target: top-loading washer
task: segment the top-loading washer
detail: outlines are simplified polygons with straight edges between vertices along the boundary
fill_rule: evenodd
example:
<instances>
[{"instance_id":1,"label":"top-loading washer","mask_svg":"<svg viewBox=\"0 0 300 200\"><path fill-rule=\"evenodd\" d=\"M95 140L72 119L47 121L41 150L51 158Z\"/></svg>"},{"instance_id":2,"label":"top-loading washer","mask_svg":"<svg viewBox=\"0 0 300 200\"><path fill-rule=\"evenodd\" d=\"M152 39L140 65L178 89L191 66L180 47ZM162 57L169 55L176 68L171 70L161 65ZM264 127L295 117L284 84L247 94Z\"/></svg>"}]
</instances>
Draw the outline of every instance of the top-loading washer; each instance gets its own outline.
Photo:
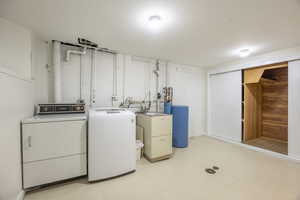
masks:
<instances>
[{"instance_id":1,"label":"top-loading washer","mask_svg":"<svg viewBox=\"0 0 300 200\"><path fill-rule=\"evenodd\" d=\"M134 113L128 110L124 109L100 108L93 108L89 111L88 134L88 181L94 181L106 179L114 177L135 171L136 167L136 143L135 139L136 121L136 117Z\"/></svg>"}]
</instances>

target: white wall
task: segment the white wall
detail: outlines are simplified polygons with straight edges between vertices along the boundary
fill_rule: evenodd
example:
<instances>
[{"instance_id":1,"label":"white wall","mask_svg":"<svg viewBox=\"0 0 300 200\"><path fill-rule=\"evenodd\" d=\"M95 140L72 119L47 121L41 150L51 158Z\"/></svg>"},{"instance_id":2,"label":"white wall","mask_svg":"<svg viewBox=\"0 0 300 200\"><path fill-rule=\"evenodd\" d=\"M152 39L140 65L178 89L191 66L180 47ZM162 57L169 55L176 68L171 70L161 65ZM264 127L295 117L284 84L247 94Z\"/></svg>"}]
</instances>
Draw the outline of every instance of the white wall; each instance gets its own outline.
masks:
<instances>
[{"instance_id":1,"label":"white wall","mask_svg":"<svg viewBox=\"0 0 300 200\"><path fill-rule=\"evenodd\" d=\"M147 62L138 60L131 60L131 65L127 65L125 69L124 84L124 96L130 96L137 100L144 100L146 95L150 91L154 94L153 88L150 86L154 84L152 81L152 77L153 65L155 64Z\"/></svg>"},{"instance_id":2,"label":"white wall","mask_svg":"<svg viewBox=\"0 0 300 200\"><path fill-rule=\"evenodd\" d=\"M179 64L174 64L170 63L168 69L168 85L174 87L174 100L173 105L188 105L190 113L189 114L189 136L197 136L205 134L206 130L206 73L203 69L195 67L178 65Z\"/></svg>"},{"instance_id":3,"label":"white wall","mask_svg":"<svg viewBox=\"0 0 300 200\"><path fill-rule=\"evenodd\" d=\"M97 53L96 52L96 57L95 62L96 60L95 74L94 79L95 77L95 92L96 90L95 99L95 106L112 106L111 99L113 94L114 88L113 82L114 80L113 75L114 77L113 61L114 63L114 55L110 54L100 53L101 52ZM89 81L89 76L85 79ZM89 87L85 88L88 89L85 91L89 91Z\"/></svg>"},{"instance_id":4,"label":"white wall","mask_svg":"<svg viewBox=\"0 0 300 200\"><path fill-rule=\"evenodd\" d=\"M112 97L115 90L118 100L114 102L114 106L118 106L127 97L132 97L136 100L149 100L149 94L154 101L156 94L156 78L153 72L155 69L155 60L130 55L118 54L115 58L113 55L96 52L95 57L95 101L94 106L112 106ZM191 66L187 66L171 63L168 64L162 60L160 64L159 89L160 93L167 83L167 77L170 86L174 87L174 104L178 104L190 106L190 136L202 135L206 129L206 77L206 73L202 68ZM72 55L70 61L66 62L65 59L66 49L75 49L62 45L61 51L62 71L62 98L64 102L74 102L79 99L80 78L80 55ZM82 97L89 106L90 100L91 68L92 64L91 57L91 50L88 50L86 55L81 57L82 67ZM150 109L155 110L155 102ZM163 110L163 104L161 104L159 109ZM115 71L116 80L113 79ZM116 64L114 69L114 61Z\"/></svg>"},{"instance_id":5,"label":"white wall","mask_svg":"<svg viewBox=\"0 0 300 200\"><path fill-rule=\"evenodd\" d=\"M38 36L32 34L31 41L33 42L31 43L32 49L32 74L31 74L33 82L34 88L34 98L35 104L42 103L52 102L54 97L50 94L54 93L48 91L53 91L53 82L51 74L51 69L49 64L47 63L50 63L50 54L49 56L50 49L49 45L47 42L43 41L37 37Z\"/></svg>"},{"instance_id":6,"label":"white wall","mask_svg":"<svg viewBox=\"0 0 300 200\"><path fill-rule=\"evenodd\" d=\"M16 199L17 195L22 191L21 168L20 138L20 121L24 118L33 115L33 86L31 82L18 79L14 77L10 76L6 74L0 73L0 89L1 93L0 106L0 119L1 123L0 128L0 155L1 159L0 170L0 199L9 200Z\"/></svg>"},{"instance_id":7,"label":"white wall","mask_svg":"<svg viewBox=\"0 0 300 200\"><path fill-rule=\"evenodd\" d=\"M70 49L63 45L61 49L61 66L62 68L61 73L62 81L61 79L62 87L62 101L66 103L76 102L79 98L80 94L80 59L81 59L79 55L73 55L72 53L70 61L66 62L65 60L66 56L66 50ZM89 50L86 55L82 56L82 76L84 84L83 88L89 88L90 83L90 79L86 80L88 79L86 77L90 78L89 77L91 66L91 53ZM88 102L89 102L89 92L88 90L84 90L83 98ZM77 48L73 48L71 49L78 50L78 48Z\"/></svg>"},{"instance_id":8,"label":"white wall","mask_svg":"<svg viewBox=\"0 0 300 200\"><path fill-rule=\"evenodd\" d=\"M31 61L30 57L31 51L31 34L28 30L4 20L0 18L0 90L1 94L0 103L0 174L0 199L7 200L16 199L19 194L22 194L21 165L20 142L20 120L33 114L33 104L34 100L33 91L33 83L30 79L31 75Z\"/></svg>"},{"instance_id":9,"label":"white wall","mask_svg":"<svg viewBox=\"0 0 300 200\"><path fill-rule=\"evenodd\" d=\"M27 30L22 27L17 26L2 18L0 18L0 45L1 43L0 52L0 69L2 72L6 72L17 76L26 79L30 79L31 77L31 33Z\"/></svg>"},{"instance_id":10,"label":"white wall","mask_svg":"<svg viewBox=\"0 0 300 200\"><path fill-rule=\"evenodd\" d=\"M34 112L34 104L38 102L48 102L52 89L51 75L48 71L47 67L49 51L48 45L32 34L29 30L0 18L0 90L1 94L0 103L0 186L0 200L14 200L18 197L22 197L21 158L20 141L20 123L22 119L32 116Z\"/></svg>"}]
</instances>

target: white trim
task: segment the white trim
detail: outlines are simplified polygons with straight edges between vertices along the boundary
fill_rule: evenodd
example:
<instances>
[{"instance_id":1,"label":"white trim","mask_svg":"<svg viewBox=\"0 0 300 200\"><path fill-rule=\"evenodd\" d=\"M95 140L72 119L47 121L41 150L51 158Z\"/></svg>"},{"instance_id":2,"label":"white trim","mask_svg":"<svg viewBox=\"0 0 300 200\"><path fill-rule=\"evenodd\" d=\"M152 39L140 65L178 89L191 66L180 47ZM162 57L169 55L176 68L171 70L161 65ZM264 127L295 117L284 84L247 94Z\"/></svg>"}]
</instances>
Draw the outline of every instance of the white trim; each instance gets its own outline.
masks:
<instances>
[{"instance_id":1,"label":"white trim","mask_svg":"<svg viewBox=\"0 0 300 200\"><path fill-rule=\"evenodd\" d=\"M299 91L300 79L300 61L296 61L294 62L289 62L288 75L288 142L289 140L288 151L290 156L295 158L300 159L300 148L299 143L300 139L299 130L300 119L299 114L300 106L299 101L300 95Z\"/></svg>"},{"instance_id":2,"label":"white trim","mask_svg":"<svg viewBox=\"0 0 300 200\"><path fill-rule=\"evenodd\" d=\"M292 155L286 155L282 154L267 150L257 147L252 146L238 142L231 140L229 140L229 139L214 135L206 135L209 137L224 141L225 142L231 143L237 145L259 152L261 152L265 154L270 155L270 156L282 159L293 161L299 163L300 163L300 158L296 156Z\"/></svg>"},{"instance_id":3,"label":"white trim","mask_svg":"<svg viewBox=\"0 0 300 200\"><path fill-rule=\"evenodd\" d=\"M188 135L188 138L191 138L203 136L207 136L207 133L205 131L201 131L199 135L198 133L200 132L198 131L199 132L191 131L191 134Z\"/></svg>"},{"instance_id":4,"label":"white trim","mask_svg":"<svg viewBox=\"0 0 300 200\"><path fill-rule=\"evenodd\" d=\"M289 158L294 160L298 162L300 162L300 157L296 155L292 154L289 153L288 156Z\"/></svg>"},{"instance_id":5,"label":"white trim","mask_svg":"<svg viewBox=\"0 0 300 200\"><path fill-rule=\"evenodd\" d=\"M206 95L207 100L206 105L206 134L209 135L210 131L210 76L207 72L206 82L206 86L207 86L206 94L207 96Z\"/></svg>"},{"instance_id":6,"label":"white trim","mask_svg":"<svg viewBox=\"0 0 300 200\"><path fill-rule=\"evenodd\" d=\"M18 195L16 199L17 200L24 200L25 196L25 192L23 189Z\"/></svg>"}]
</instances>

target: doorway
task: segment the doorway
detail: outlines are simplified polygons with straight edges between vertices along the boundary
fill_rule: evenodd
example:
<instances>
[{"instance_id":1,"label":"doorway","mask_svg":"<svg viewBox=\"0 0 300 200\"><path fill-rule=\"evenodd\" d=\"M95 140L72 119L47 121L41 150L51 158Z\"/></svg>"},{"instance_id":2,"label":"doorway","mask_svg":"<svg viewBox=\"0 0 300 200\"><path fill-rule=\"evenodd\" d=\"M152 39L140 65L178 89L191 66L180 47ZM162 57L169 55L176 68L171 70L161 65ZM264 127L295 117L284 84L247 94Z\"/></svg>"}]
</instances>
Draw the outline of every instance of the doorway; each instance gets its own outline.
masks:
<instances>
[{"instance_id":1,"label":"doorway","mask_svg":"<svg viewBox=\"0 0 300 200\"><path fill-rule=\"evenodd\" d=\"M243 143L283 154L288 154L288 63L279 63L279 64L264 66L251 69L243 70L243 135L242 139Z\"/></svg>"}]
</instances>

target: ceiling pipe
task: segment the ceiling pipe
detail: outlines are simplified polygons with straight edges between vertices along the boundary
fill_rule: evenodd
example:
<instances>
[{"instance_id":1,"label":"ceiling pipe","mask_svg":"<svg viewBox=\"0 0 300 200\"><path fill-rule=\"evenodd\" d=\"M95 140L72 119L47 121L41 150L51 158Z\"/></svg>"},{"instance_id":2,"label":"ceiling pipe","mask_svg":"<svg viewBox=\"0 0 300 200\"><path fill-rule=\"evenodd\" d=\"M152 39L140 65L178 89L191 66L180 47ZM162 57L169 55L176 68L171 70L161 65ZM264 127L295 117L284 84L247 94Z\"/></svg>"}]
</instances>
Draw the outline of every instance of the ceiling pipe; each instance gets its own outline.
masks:
<instances>
[{"instance_id":1,"label":"ceiling pipe","mask_svg":"<svg viewBox=\"0 0 300 200\"><path fill-rule=\"evenodd\" d=\"M98 48L88 46L84 46L79 44L75 44L61 41L57 41L59 42L63 45L69 46L82 48L86 47L88 49L95 50L101 52L113 54L117 54L118 52L114 50L111 50L107 48L97 47ZM55 41L57 40L52 40Z\"/></svg>"},{"instance_id":2,"label":"ceiling pipe","mask_svg":"<svg viewBox=\"0 0 300 200\"><path fill-rule=\"evenodd\" d=\"M66 59L67 63L70 59L71 54L81 55L85 55L86 53L87 47L83 47L82 51L74 50L67 50L66 55L65 61Z\"/></svg>"}]
</instances>

